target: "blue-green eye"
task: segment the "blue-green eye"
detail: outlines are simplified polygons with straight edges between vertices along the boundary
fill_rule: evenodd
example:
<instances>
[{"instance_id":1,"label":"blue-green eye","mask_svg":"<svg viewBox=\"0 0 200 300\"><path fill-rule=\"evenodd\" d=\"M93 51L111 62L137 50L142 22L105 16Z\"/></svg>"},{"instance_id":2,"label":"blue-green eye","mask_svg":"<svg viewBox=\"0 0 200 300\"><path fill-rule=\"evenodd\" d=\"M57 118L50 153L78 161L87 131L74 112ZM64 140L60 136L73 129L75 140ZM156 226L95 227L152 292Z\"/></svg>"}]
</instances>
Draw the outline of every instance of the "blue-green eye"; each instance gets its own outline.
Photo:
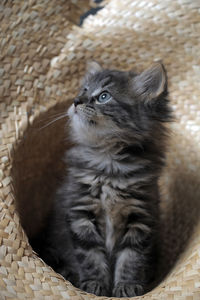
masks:
<instances>
[{"instance_id":1,"label":"blue-green eye","mask_svg":"<svg viewBox=\"0 0 200 300\"><path fill-rule=\"evenodd\" d=\"M111 99L111 95L107 92L103 92L98 96L97 101L100 103L104 103L110 100Z\"/></svg>"}]
</instances>

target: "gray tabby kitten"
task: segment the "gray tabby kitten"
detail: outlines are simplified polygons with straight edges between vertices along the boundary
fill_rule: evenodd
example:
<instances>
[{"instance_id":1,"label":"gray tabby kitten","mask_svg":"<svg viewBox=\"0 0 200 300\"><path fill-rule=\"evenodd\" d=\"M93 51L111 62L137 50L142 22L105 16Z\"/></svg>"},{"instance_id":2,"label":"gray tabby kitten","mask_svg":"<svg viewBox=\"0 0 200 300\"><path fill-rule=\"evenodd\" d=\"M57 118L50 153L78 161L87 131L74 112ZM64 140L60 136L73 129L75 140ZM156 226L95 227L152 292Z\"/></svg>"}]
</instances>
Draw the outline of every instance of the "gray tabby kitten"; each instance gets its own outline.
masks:
<instances>
[{"instance_id":1,"label":"gray tabby kitten","mask_svg":"<svg viewBox=\"0 0 200 300\"><path fill-rule=\"evenodd\" d=\"M99 295L121 297L130 297L143 294L154 270L153 259L155 251L155 242L159 216L159 203L158 180L165 156L165 143L167 131L164 123L171 120L171 111L168 105L166 73L163 66L159 63L139 74L103 69L95 62L91 62L79 94L68 111L71 129L71 137L75 144L67 154L67 161L69 166L68 175L64 180L57 197L55 209L50 220L46 245L43 250L44 259L74 284L85 291Z\"/></svg>"}]
</instances>

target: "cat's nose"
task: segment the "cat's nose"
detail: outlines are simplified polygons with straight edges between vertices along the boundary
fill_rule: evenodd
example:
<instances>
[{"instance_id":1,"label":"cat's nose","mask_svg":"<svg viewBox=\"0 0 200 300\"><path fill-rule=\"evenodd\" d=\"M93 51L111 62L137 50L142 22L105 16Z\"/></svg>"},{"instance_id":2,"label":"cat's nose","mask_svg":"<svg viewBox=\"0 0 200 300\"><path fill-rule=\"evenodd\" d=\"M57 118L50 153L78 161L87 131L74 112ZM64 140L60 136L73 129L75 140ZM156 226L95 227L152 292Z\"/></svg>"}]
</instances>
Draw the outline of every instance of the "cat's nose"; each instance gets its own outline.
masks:
<instances>
[{"instance_id":1,"label":"cat's nose","mask_svg":"<svg viewBox=\"0 0 200 300\"><path fill-rule=\"evenodd\" d=\"M78 105L83 103L79 97L78 97L74 99L74 103L75 107L78 106Z\"/></svg>"}]
</instances>

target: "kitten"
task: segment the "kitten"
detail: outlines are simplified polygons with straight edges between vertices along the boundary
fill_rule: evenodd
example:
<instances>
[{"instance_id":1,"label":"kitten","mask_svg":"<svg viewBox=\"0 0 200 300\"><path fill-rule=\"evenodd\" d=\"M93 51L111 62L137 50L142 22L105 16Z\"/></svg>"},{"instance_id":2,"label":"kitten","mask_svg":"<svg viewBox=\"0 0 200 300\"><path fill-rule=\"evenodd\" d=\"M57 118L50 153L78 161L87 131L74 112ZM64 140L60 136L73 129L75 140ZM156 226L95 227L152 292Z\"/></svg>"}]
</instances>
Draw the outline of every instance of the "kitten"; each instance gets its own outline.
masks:
<instances>
[{"instance_id":1,"label":"kitten","mask_svg":"<svg viewBox=\"0 0 200 300\"><path fill-rule=\"evenodd\" d=\"M159 203L158 180L164 161L167 130L164 123L171 120L171 112L167 95L167 84L166 73L162 65L158 63L140 74L103 69L95 62L91 62L79 94L68 111L71 129L71 137L75 145L72 149L68 151L66 159L69 166L68 174L64 180L57 197L53 215L47 236L47 243L43 250L43 258L59 272L77 286L85 291L101 296L130 297L143 294L154 270L153 259L155 251L155 243L159 220Z\"/></svg>"}]
</instances>

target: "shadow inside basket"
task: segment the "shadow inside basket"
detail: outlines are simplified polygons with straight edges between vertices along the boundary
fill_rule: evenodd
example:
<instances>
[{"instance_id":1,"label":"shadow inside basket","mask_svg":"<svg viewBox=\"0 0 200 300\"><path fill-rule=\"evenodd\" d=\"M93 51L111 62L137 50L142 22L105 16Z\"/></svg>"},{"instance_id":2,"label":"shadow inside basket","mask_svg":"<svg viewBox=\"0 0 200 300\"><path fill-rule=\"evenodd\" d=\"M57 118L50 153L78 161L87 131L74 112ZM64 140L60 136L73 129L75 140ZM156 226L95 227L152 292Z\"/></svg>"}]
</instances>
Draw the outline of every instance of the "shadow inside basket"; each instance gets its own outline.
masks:
<instances>
[{"instance_id":1,"label":"shadow inside basket","mask_svg":"<svg viewBox=\"0 0 200 300\"><path fill-rule=\"evenodd\" d=\"M19 213L22 225L34 249L37 253L37 245L35 246L34 242L44 229L46 221L52 205L55 193L64 175L67 171L67 166L63 159L65 151L71 146L68 134L67 117L52 123L48 126L44 127L48 122L50 122L60 114L66 112L70 103L61 103L41 114L26 131L14 154L12 170L13 183L17 209ZM172 268L180 255L185 249L189 241L200 214L200 203L199 199L200 191L199 177L196 173L189 170L186 164L182 163L179 167L173 168L173 160L166 168L162 181L164 193L168 195L165 200L161 205L162 213L160 231L160 251L156 283L154 283L154 286L160 282ZM178 153L178 147L175 152ZM40 239L40 247L42 242Z\"/></svg>"},{"instance_id":2,"label":"shadow inside basket","mask_svg":"<svg viewBox=\"0 0 200 300\"><path fill-rule=\"evenodd\" d=\"M33 238L45 227L45 222L53 202L55 192L66 171L66 165L63 160L65 151L70 146L70 142L67 138L68 126L68 120L66 116L54 122L60 115L66 113L70 103L61 103L63 104L58 104L39 116L33 123L24 133L23 137L14 154L13 162L12 173L16 204L20 217L22 225L30 240Z\"/></svg>"}]
</instances>

